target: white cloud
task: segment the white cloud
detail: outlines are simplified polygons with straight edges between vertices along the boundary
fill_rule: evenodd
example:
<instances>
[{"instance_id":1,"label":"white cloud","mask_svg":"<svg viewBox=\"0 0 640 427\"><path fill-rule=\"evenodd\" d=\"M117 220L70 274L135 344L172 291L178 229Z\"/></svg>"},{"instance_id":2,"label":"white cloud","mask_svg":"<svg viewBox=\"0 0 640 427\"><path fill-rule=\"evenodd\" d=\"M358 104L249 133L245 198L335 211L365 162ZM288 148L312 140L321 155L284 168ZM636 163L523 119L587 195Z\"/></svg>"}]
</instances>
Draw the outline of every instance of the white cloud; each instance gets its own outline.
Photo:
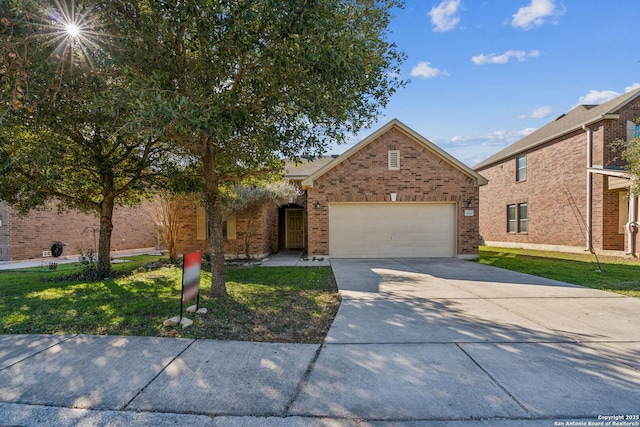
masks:
<instances>
[{"instance_id":1,"label":"white cloud","mask_svg":"<svg viewBox=\"0 0 640 427\"><path fill-rule=\"evenodd\" d=\"M441 147L456 158L471 167L477 164L509 145L526 136L536 130L535 128L527 128L520 131L506 131L502 130L493 132L487 134L456 136L447 140L440 140L436 141L437 145Z\"/></svg>"},{"instance_id":2,"label":"white cloud","mask_svg":"<svg viewBox=\"0 0 640 427\"><path fill-rule=\"evenodd\" d=\"M451 30L459 23L460 19L459 15L457 14L460 9L461 0L443 0L439 5L434 6L428 14L431 18L431 22L434 26L434 32L445 32Z\"/></svg>"},{"instance_id":3,"label":"white cloud","mask_svg":"<svg viewBox=\"0 0 640 427\"><path fill-rule=\"evenodd\" d=\"M633 83L633 84L624 88L625 93L627 93L636 89L640 88L640 83Z\"/></svg>"},{"instance_id":4,"label":"white cloud","mask_svg":"<svg viewBox=\"0 0 640 427\"><path fill-rule=\"evenodd\" d=\"M508 131L500 130L486 134L459 136L453 136L450 140L442 142L441 145L445 146L454 147L483 146L481 147L505 147L537 130L534 128L527 128L519 131Z\"/></svg>"},{"instance_id":5,"label":"white cloud","mask_svg":"<svg viewBox=\"0 0 640 427\"><path fill-rule=\"evenodd\" d=\"M533 50L528 53L522 50L509 50L500 55L493 53L488 55L482 54L472 57L471 60L474 64L478 65L489 64L506 64L511 58L515 58L519 61L525 61L530 58L538 57L541 53L537 50Z\"/></svg>"},{"instance_id":6,"label":"white cloud","mask_svg":"<svg viewBox=\"0 0 640 427\"><path fill-rule=\"evenodd\" d=\"M519 8L516 14L514 14L511 22L512 26L526 29L530 29L544 24L547 18L561 15L565 12L564 7L557 7L554 0L531 0L531 3L527 6Z\"/></svg>"},{"instance_id":7,"label":"white cloud","mask_svg":"<svg viewBox=\"0 0 640 427\"><path fill-rule=\"evenodd\" d=\"M549 117L553 112L553 108L549 106L544 106L533 110L527 114L523 115L521 115L518 117L522 119L527 118L533 118L537 119Z\"/></svg>"},{"instance_id":8,"label":"white cloud","mask_svg":"<svg viewBox=\"0 0 640 427\"><path fill-rule=\"evenodd\" d=\"M611 90L604 90L600 91L594 90L590 90L587 94L579 98L578 103L571 108L574 108L580 105L599 105L603 103L607 102L621 95L619 92ZM636 89L640 88L640 83L634 83L624 88L624 93L627 93Z\"/></svg>"},{"instance_id":9,"label":"white cloud","mask_svg":"<svg viewBox=\"0 0 640 427\"><path fill-rule=\"evenodd\" d=\"M590 90L588 94L583 96L579 98L578 105L598 105L606 102L621 95L620 93L614 91L608 90L598 91L594 90Z\"/></svg>"},{"instance_id":10,"label":"white cloud","mask_svg":"<svg viewBox=\"0 0 640 427\"><path fill-rule=\"evenodd\" d=\"M410 75L416 77L422 77L427 79L430 78L435 77L439 75L447 75L447 73L442 71L437 68L431 67L430 62L424 61L425 62L420 62L411 70Z\"/></svg>"}]
</instances>

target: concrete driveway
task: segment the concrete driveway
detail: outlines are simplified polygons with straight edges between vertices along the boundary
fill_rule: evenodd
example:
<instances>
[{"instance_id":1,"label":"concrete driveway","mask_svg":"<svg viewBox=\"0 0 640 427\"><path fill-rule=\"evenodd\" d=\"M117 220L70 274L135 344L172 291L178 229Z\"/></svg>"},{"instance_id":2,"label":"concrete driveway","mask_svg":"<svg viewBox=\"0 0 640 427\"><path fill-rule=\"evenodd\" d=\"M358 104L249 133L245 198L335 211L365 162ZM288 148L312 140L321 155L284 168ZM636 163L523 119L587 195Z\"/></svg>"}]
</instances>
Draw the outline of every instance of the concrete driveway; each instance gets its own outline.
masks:
<instances>
[{"instance_id":1,"label":"concrete driveway","mask_svg":"<svg viewBox=\"0 0 640 427\"><path fill-rule=\"evenodd\" d=\"M313 369L291 408L291 413L392 420L453 420L499 418L521 423L549 426L551 420L581 419L598 423L598 416L621 414L635 416L640 413L640 300L454 259L387 259L383 260L332 260L332 267L344 300Z\"/></svg>"},{"instance_id":2,"label":"concrete driveway","mask_svg":"<svg viewBox=\"0 0 640 427\"><path fill-rule=\"evenodd\" d=\"M603 425L610 421L628 423L615 425L640 426L640 360L640 300L584 288L454 259L392 259L384 260L332 260L331 264L344 300L324 344L283 344L140 337L28 335L0 335L0 425L50 426L193 425L200 426L335 427L416 427L425 425L437 427ZM628 416L628 420L605 417Z\"/></svg>"}]
</instances>

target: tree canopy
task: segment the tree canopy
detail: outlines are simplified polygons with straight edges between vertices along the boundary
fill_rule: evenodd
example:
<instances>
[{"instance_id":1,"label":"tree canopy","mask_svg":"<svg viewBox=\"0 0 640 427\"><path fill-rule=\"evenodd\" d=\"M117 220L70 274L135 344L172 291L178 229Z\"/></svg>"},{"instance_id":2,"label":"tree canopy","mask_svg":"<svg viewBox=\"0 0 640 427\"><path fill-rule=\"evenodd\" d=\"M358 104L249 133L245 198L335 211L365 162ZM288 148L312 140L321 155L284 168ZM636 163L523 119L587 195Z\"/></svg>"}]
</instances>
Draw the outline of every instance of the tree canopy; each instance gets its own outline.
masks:
<instances>
[{"instance_id":1,"label":"tree canopy","mask_svg":"<svg viewBox=\"0 0 640 427\"><path fill-rule=\"evenodd\" d=\"M143 123L140 140L158 136L168 136L187 159L196 161L203 184L203 199L210 227L212 264L211 296L225 295L222 223L221 188L250 177L273 172L281 168L281 158L321 154L330 145L344 141L346 137L373 123L396 90L404 85L399 73L404 54L387 41L387 29L394 8L403 6L401 0L179 0L171 3L161 0L79 0L75 5L76 14L67 13L80 32L77 36L62 36L78 48L81 57L91 58L95 54L114 67L115 75L100 74L105 80L96 82L97 92L88 80L78 86L59 85L52 98L77 102L71 94L76 90L83 103L100 108L89 95L92 90L109 100L112 87L120 87L121 100L106 104L108 113L130 118L117 129L131 129L130 123ZM27 107L22 92L3 84L8 105L14 101ZM80 124L84 138L95 139L102 128L88 129ZM101 142L113 141L113 136L122 133L113 129L97 139ZM93 61L85 61L82 68L90 76L98 67ZM59 44L57 50L63 59L68 44ZM59 2L44 0L37 4L56 6ZM21 65L8 54L4 57L13 65ZM18 72L13 74L17 85L24 77ZM70 138L64 130L55 132L61 138ZM5 46L14 50L20 47L12 41ZM136 108L119 113L120 105ZM25 3L18 0L6 0L14 5ZM50 58L43 52L37 58ZM126 149L129 153L146 151Z\"/></svg>"},{"instance_id":2,"label":"tree canopy","mask_svg":"<svg viewBox=\"0 0 640 427\"><path fill-rule=\"evenodd\" d=\"M636 136L628 142L622 154L622 158L626 161L625 169L631 176L633 181L630 189L632 193L637 195L640 194L640 188L638 184L640 181L640 137Z\"/></svg>"},{"instance_id":3,"label":"tree canopy","mask_svg":"<svg viewBox=\"0 0 640 427\"><path fill-rule=\"evenodd\" d=\"M38 14L48 12L35 3L12 1L3 5L6 14L1 23L6 40L0 44L0 63L2 67L2 113L0 120L0 200L6 200L25 214L31 209L44 207L49 200L56 199L60 210L72 209L95 214L100 220L100 233L98 251L98 273L106 276L110 267L110 243L114 206L137 203L157 181L160 171L176 157L167 157L167 141L157 127L144 124L131 100L129 88L122 69L101 49L91 52L83 51L79 40L61 28L54 31Z\"/></svg>"},{"instance_id":4,"label":"tree canopy","mask_svg":"<svg viewBox=\"0 0 640 427\"><path fill-rule=\"evenodd\" d=\"M340 142L376 119L394 91L405 83L399 77L403 53L385 39L393 7L402 6L400 1L350 0L181 0L177 2L106 0L100 3L107 31L113 38L112 56L135 77L136 89L149 117L159 118L167 135L199 160L204 180L204 202L211 234L212 268L211 295L225 295L220 185L275 169L281 158L321 153L331 144Z\"/></svg>"}]
</instances>

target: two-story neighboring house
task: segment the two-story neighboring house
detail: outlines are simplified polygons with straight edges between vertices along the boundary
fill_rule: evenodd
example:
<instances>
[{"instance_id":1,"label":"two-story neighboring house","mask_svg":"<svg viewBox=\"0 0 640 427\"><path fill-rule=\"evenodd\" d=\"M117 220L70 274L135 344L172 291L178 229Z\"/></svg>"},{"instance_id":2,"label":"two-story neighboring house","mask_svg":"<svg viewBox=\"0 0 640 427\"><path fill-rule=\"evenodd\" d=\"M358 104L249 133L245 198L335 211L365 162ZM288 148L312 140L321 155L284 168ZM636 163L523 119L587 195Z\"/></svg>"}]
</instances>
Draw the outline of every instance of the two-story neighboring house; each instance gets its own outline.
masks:
<instances>
[{"instance_id":1,"label":"two-story neighboring house","mask_svg":"<svg viewBox=\"0 0 640 427\"><path fill-rule=\"evenodd\" d=\"M480 189L480 229L481 241L490 246L516 247L549 250L574 251L594 250L599 252L608 251L631 254L638 254L638 200L629 191L631 181L624 170L620 153L625 141L637 134L636 120L640 117L640 88L600 105L581 105L480 163L473 168L490 182Z\"/></svg>"}]
</instances>

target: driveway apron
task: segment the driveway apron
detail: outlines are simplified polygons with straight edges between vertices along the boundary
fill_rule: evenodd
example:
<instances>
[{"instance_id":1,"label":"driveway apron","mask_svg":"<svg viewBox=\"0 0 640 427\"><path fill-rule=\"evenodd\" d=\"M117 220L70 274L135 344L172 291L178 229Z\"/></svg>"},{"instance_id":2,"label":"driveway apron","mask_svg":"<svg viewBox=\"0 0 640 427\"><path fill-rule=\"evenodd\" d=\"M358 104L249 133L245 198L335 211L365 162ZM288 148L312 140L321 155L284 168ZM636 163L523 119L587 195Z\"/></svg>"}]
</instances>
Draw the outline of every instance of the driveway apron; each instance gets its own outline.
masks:
<instances>
[{"instance_id":1,"label":"driveway apron","mask_svg":"<svg viewBox=\"0 0 640 427\"><path fill-rule=\"evenodd\" d=\"M291 414L387 420L444 420L485 419L524 420L575 419L598 421L598 416L617 414L637 415L640 411L640 300L455 259L384 259L380 260L332 260L332 266L343 301L320 354L291 409Z\"/></svg>"}]
</instances>

